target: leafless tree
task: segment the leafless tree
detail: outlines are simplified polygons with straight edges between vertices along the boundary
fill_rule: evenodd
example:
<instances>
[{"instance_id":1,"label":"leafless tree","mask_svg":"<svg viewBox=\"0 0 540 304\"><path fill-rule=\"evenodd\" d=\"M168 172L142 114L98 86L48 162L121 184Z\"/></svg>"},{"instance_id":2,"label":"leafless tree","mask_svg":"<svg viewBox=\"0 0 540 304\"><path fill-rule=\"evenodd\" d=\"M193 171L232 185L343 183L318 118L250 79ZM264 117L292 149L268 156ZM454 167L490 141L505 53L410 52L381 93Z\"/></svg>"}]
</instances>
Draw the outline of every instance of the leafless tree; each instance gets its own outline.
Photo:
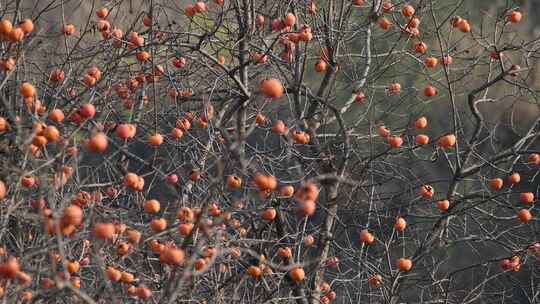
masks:
<instances>
[{"instance_id":1,"label":"leafless tree","mask_svg":"<svg viewBox=\"0 0 540 304\"><path fill-rule=\"evenodd\" d=\"M512 1L494 2L489 11L473 14L465 0L391 2L387 0L270 1L254 0L221 0L180 3L172 0L116 1L45 0L41 1L1 0L0 161L0 293L5 303L305 303L536 303L540 301L538 194L537 172L540 165L537 68L540 40L527 28L530 3L520 7Z\"/></svg>"}]
</instances>

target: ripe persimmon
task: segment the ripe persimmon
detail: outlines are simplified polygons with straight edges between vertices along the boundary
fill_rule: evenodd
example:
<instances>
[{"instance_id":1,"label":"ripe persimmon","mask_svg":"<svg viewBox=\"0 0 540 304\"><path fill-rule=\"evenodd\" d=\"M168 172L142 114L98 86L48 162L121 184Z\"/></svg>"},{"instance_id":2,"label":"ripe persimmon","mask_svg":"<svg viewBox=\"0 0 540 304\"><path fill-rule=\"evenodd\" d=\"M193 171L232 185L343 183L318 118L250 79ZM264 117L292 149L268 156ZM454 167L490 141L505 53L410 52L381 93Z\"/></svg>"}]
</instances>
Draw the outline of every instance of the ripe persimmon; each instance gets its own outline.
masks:
<instances>
[{"instance_id":1,"label":"ripe persimmon","mask_svg":"<svg viewBox=\"0 0 540 304\"><path fill-rule=\"evenodd\" d=\"M46 139L50 142L55 142L60 140L60 131L54 126L47 126L43 132Z\"/></svg>"},{"instance_id":2,"label":"ripe persimmon","mask_svg":"<svg viewBox=\"0 0 540 304\"><path fill-rule=\"evenodd\" d=\"M133 31L129 33L128 40L131 43L130 47L140 47L144 45L144 41L145 41L144 37L138 34L140 33ZM141 51L147 53L149 57L149 55L148 52L144 51Z\"/></svg>"},{"instance_id":3,"label":"ripe persimmon","mask_svg":"<svg viewBox=\"0 0 540 304\"><path fill-rule=\"evenodd\" d=\"M195 270L199 271L203 270L206 266L206 260L202 258L200 258L195 261L194 266Z\"/></svg>"},{"instance_id":4,"label":"ripe persimmon","mask_svg":"<svg viewBox=\"0 0 540 304\"><path fill-rule=\"evenodd\" d=\"M293 257L292 256L292 251L290 247L280 247L279 249L278 247L277 253L280 257L285 258Z\"/></svg>"},{"instance_id":5,"label":"ripe persimmon","mask_svg":"<svg viewBox=\"0 0 540 304\"><path fill-rule=\"evenodd\" d=\"M405 219L401 217L398 217L395 222L394 225L394 229L396 229L398 231L404 231L407 225L407 223Z\"/></svg>"},{"instance_id":6,"label":"ripe persimmon","mask_svg":"<svg viewBox=\"0 0 540 304\"><path fill-rule=\"evenodd\" d=\"M139 182L139 177L137 174L130 172L129 172L124 176L123 180L123 184L125 187L136 188Z\"/></svg>"},{"instance_id":7,"label":"ripe persimmon","mask_svg":"<svg viewBox=\"0 0 540 304\"><path fill-rule=\"evenodd\" d=\"M432 68L436 67L438 63L438 59L434 57L428 57L424 59L424 63L426 67L431 68Z\"/></svg>"},{"instance_id":8,"label":"ripe persimmon","mask_svg":"<svg viewBox=\"0 0 540 304\"><path fill-rule=\"evenodd\" d=\"M136 287L135 295L136 293L137 297L143 300L147 300L148 299L152 296L152 291L146 285L142 284L141 284Z\"/></svg>"},{"instance_id":9,"label":"ripe persimmon","mask_svg":"<svg viewBox=\"0 0 540 304\"><path fill-rule=\"evenodd\" d=\"M419 27L420 23L420 19L416 17L410 18L406 25L407 30L416 29Z\"/></svg>"},{"instance_id":10,"label":"ripe persimmon","mask_svg":"<svg viewBox=\"0 0 540 304\"><path fill-rule=\"evenodd\" d=\"M145 212L152 214L158 213L160 209L160 203L158 200L154 199L149 199L151 200L146 200L144 204L144 208Z\"/></svg>"},{"instance_id":11,"label":"ripe persimmon","mask_svg":"<svg viewBox=\"0 0 540 304\"><path fill-rule=\"evenodd\" d=\"M27 82L23 82L20 87L20 92L22 96L26 98L30 98L34 96L36 92L36 91L33 85Z\"/></svg>"},{"instance_id":12,"label":"ripe persimmon","mask_svg":"<svg viewBox=\"0 0 540 304\"><path fill-rule=\"evenodd\" d=\"M96 113L96 110L94 105L89 103L85 103L78 108L80 109L76 112L84 119L90 119L94 117Z\"/></svg>"},{"instance_id":13,"label":"ripe persimmon","mask_svg":"<svg viewBox=\"0 0 540 304\"><path fill-rule=\"evenodd\" d=\"M176 122L176 127L184 131L190 129L191 125L190 120L186 118L182 118Z\"/></svg>"},{"instance_id":14,"label":"ripe persimmon","mask_svg":"<svg viewBox=\"0 0 540 304\"><path fill-rule=\"evenodd\" d=\"M406 258L399 258L396 263L397 269L400 271L409 271L412 267L413 264L411 259Z\"/></svg>"},{"instance_id":15,"label":"ripe persimmon","mask_svg":"<svg viewBox=\"0 0 540 304\"><path fill-rule=\"evenodd\" d=\"M65 75L64 71L58 68L56 68L52 70L49 77L52 81L57 82L63 81L65 77Z\"/></svg>"},{"instance_id":16,"label":"ripe persimmon","mask_svg":"<svg viewBox=\"0 0 540 304\"><path fill-rule=\"evenodd\" d=\"M32 282L32 278L28 273L21 271L19 271L16 276L18 283L23 286L28 286Z\"/></svg>"},{"instance_id":17,"label":"ripe persimmon","mask_svg":"<svg viewBox=\"0 0 540 304\"><path fill-rule=\"evenodd\" d=\"M123 256L127 255L130 251L131 249L131 245L127 242L118 242L116 246L116 254L119 256Z\"/></svg>"},{"instance_id":18,"label":"ripe persimmon","mask_svg":"<svg viewBox=\"0 0 540 304\"><path fill-rule=\"evenodd\" d=\"M390 146L390 147L395 148L399 148L403 143L403 139L399 136L392 135L394 136L388 136L388 142Z\"/></svg>"},{"instance_id":19,"label":"ripe persimmon","mask_svg":"<svg viewBox=\"0 0 540 304\"><path fill-rule=\"evenodd\" d=\"M272 31L277 32L275 31L280 31L284 26L283 21L280 19L273 19L270 24L271 26Z\"/></svg>"},{"instance_id":20,"label":"ripe persimmon","mask_svg":"<svg viewBox=\"0 0 540 304\"><path fill-rule=\"evenodd\" d=\"M364 243L368 245L372 243L373 243L374 239L375 239L372 233L371 233L366 229L362 229L359 234L359 238L360 242Z\"/></svg>"},{"instance_id":21,"label":"ripe persimmon","mask_svg":"<svg viewBox=\"0 0 540 304\"><path fill-rule=\"evenodd\" d=\"M208 207L208 213L209 215L214 217L222 215L221 214L221 209L220 209L218 204L214 202L212 203L210 203Z\"/></svg>"},{"instance_id":22,"label":"ripe persimmon","mask_svg":"<svg viewBox=\"0 0 540 304\"><path fill-rule=\"evenodd\" d=\"M99 18L103 19L107 17L109 13L108 9L106 7L102 7L96 10L96 16Z\"/></svg>"},{"instance_id":23,"label":"ripe persimmon","mask_svg":"<svg viewBox=\"0 0 540 304\"><path fill-rule=\"evenodd\" d=\"M355 102L361 103L365 101L367 98L366 94L362 91L357 91L354 97Z\"/></svg>"},{"instance_id":24,"label":"ripe persimmon","mask_svg":"<svg viewBox=\"0 0 540 304\"><path fill-rule=\"evenodd\" d=\"M7 189L5 184L1 179L0 181L0 200L4 199L6 195L7 191Z\"/></svg>"},{"instance_id":25,"label":"ripe persimmon","mask_svg":"<svg viewBox=\"0 0 540 304\"><path fill-rule=\"evenodd\" d=\"M128 123L124 124L118 124L115 131L116 135L121 139L125 139L123 140L134 138L136 134L136 126L132 124Z\"/></svg>"},{"instance_id":26,"label":"ripe persimmon","mask_svg":"<svg viewBox=\"0 0 540 304\"><path fill-rule=\"evenodd\" d=\"M197 13L202 13L207 11L207 7L205 2L201 1L197 1L199 2L196 2L194 8Z\"/></svg>"},{"instance_id":27,"label":"ripe persimmon","mask_svg":"<svg viewBox=\"0 0 540 304\"><path fill-rule=\"evenodd\" d=\"M336 298L337 295L335 291L330 291L326 296L330 301Z\"/></svg>"},{"instance_id":28,"label":"ripe persimmon","mask_svg":"<svg viewBox=\"0 0 540 304\"><path fill-rule=\"evenodd\" d=\"M424 134L419 134L415 136L415 142L420 145L425 145L429 143L429 136L428 136Z\"/></svg>"},{"instance_id":29,"label":"ripe persimmon","mask_svg":"<svg viewBox=\"0 0 540 304\"><path fill-rule=\"evenodd\" d=\"M130 283L134 281L135 280L135 276L131 273L127 272L122 272L121 275L120 281L122 281L124 283Z\"/></svg>"},{"instance_id":30,"label":"ripe persimmon","mask_svg":"<svg viewBox=\"0 0 540 304\"><path fill-rule=\"evenodd\" d=\"M184 251L178 248L166 248L160 256L159 258L162 263L176 265L183 263L185 255Z\"/></svg>"},{"instance_id":31,"label":"ripe persimmon","mask_svg":"<svg viewBox=\"0 0 540 304\"><path fill-rule=\"evenodd\" d=\"M511 184L516 184L520 182L521 178L519 173L515 172L512 173L512 174L507 177L507 181Z\"/></svg>"},{"instance_id":32,"label":"ripe persimmon","mask_svg":"<svg viewBox=\"0 0 540 304\"><path fill-rule=\"evenodd\" d=\"M451 64L452 64L453 60L452 56L448 55L445 55L442 57L442 61L443 65L447 66Z\"/></svg>"},{"instance_id":33,"label":"ripe persimmon","mask_svg":"<svg viewBox=\"0 0 540 304\"><path fill-rule=\"evenodd\" d=\"M34 24L32 20L28 18L26 18L24 19L18 23L18 25L25 34L31 33L34 29Z\"/></svg>"},{"instance_id":34,"label":"ripe persimmon","mask_svg":"<svg viewBox=\"0 0 540 304\"><path fill-rule=\"evenodd\" d=\"M424 185L420 187L420 195L425 198L429 198L433 197L434 193L434 189L432 186L428 185Z\"/></svg>"},{"instance_id":35,"label":"ripe persimmon","mask_svg":"<svg viewBox=\"0 0 540 304\"><path fill-rule=\"evenodd\" d=\"M149 53L145 51L140 51L136 53L136 59L142 62L146 61L150 59L150 53Z\"/></svg>"},{"instance_id":36,"label":"ripe persimmon","mask_svg":"<svg viewBox=\"0 0 540 304\"><path fill-rule=\"evenodd\" d=\"M280 134L284 134L287 132L287 128L285 124L282 120L276 120L273 125L271 131L274 133Z\"/></svg>"},{"instance_id":37,"label":"ripe persimmon","mask_svg":"<svg viewBox=\"0 0 540 304\"><path fill-rule=\"evenodd\" d=\"M392 23L389 19L385 17L381 17L378 23L379 27L385 30L389 29L392 25Z\"/></svg>"},{"instance_id":38,"label":"ripe persimmon","mask_svg":"<svg viewBox=\"0 0 540 304\"><path fill-rule=\"evenodd\" d=\"M431 85L427 85L424 89L424 95L428 97L432 97L437 95L438 93L437 89Z\"/></svg>"},{"instance_id":39,"label":"ripe persimmon","mask_svg":"<svg viewBox=\"0 0 540 304\"><path fill-rule=\"evenodd\" d=\"M271 79L265 79L261 81L261 91L266 97L275 99L281 97L284 93L284 89L282 84L278 79L274 78L269 78Z\"/></svg>"},{"instance_id":40,"label":"ripe persimmon","mask_svg":"<svg viewBox=\"0 0 540 304\"><path fill-rule=\"evenodd\" d=\"M255 175L254 180L255 183L259 190L263 191L268 190L272 191L276 189L277 185L277 181L275 177L271 175L267 175L259 173Z\"/></svg>"},{"instance_id":41,"label":"ripe persimmon","mask_svg":"<svg viewBox=\"0 0 540 304\"><path fill-rule=\"evenodd\" d=\"M175 139L179 139L183 137L183 131L181 129L177 128L172 128L170 133L171 137Z\"/></svg>"},{"instance_id":42,"label":"ripe persimmon","mask_svg":"<svg viewBox=\"0 0 540 304\"><path fill-rule=\"evenodd\" d=\"M428 123L427 117L423 116L416 119L415 123L415 127L419 129L422 129L427 127Z\"/></svg>"},{"instance_id":43,"label":"ripe persimmon","mask_svg":"<svg viewBox=\"0 0 540 304\"><path fill-rule=\"evenodd\" d=\"M46 145L48 142L47 138L45 136L37 135L32 139L32 144L37 147L40 148Z\"/></svg>"},{"instance_id":44,"label":"ripe persimmon","mask_svg":"<svg viewBox=\"0 0 540 304\"><path fill-rule=\"evenodd\" d=\"M501 189L503 186L504 181L500 178L494 178L490 180L489 180L488 184L490 189L494 191Z\"/></svg>"},{"instance_id":45,"label":"ripe persimmon","mask_svg":"<svg viewBox=\"0 0 540 304\"><path fill-rule=\"evenodd\" d=\"M79 271L80 269L80 265L78 261L73 260L71 261L66 261L64 265L66 270L70 273L75 273Z\"/></svg>"},{"instance_id":46,"label":"ripe persimmon","mask_svg":"<svg viewBox=\"0 0 540 304\"><path fill-rule=\"evenodd\" d=\"M298 282L302 281L305 277L305 273L303 269L299 267L296 267L292 269L288 272L289 276L293 281Z\"/></svg>"},{"instance_id":47,"label":"ripe persimmon","mask_svg":"<svg viewBox=\"0 0 540 304\"><path fill-rule=\"evenodd\" d=\"M26 290L28 291L23 291L21 294L21 298L22 302L31 302L33 298L33 294L32 291L30 291Z\"/></svg>"},{"instance_id":48,"label":"ripe persimmon","mask_svg":"<svg viewBox=\"0 0 540 304\"><path fill-rule=\"evenodd\" d=\"M418 42L414 42L412 46L414 50L418 53L425 53L427 50L427 44L424 42L420 41Z\"/></svg>"},{"instance_id":49,"label":"ripe persimmon","mask_svg":"<svg viewBox=\"0 0 540 304\"><path fill-rule=\"evenodd\" d=\"M276 218L277 213L275 209L276 208L269 207L267 208L265 208L261 214L261 218L265 220L272 220Z\"/></svg>"},{"instance_id":50,"label":"ripe persimmon","mask_svg":"<svg viewBox=\"0 0 540 304\"><path fill-rule=\"evenodd\" d=\"M78 205L72 204L64 209L63 211L62 218L63 221L71 225L77 226L81 224L83 220L83 211Z\"/></svg>"},{"instance_id":51,"label":"ripe persimmon","mask_svg":"<svg viewBox=\"0 0 540 304\"><path fill-rule=\"evenodd\" d=\"M305 131L293 130L295 131L291 132L291 136L294 141L299 144L308 144L310 140L310 137L308 133L304 132Z\"/></svg>"},{"instance_id":52,"label":"ripe persimmon","mask_svg":"<svg viewBox=\"0 0 540 304\"><path fill-rule=\"evenodd\" d=\"M386 138L390 136L390 131L386 126L382 125L378 127L377 131L379 136Z\"/></svg>"},{"instance_id":53,"label":"ripe persimmon","mask_svg":"<svg viewBox=\"0 0 540 304\"><path fill-rule=\"evenodd\" d=\"M392 94L396 94L400 92L401 92L401 84L396 82L392 82L394 83L390 83L387 88L388 92Z\"/></svg>"},{"instance_id":54,"label":"ripe persimmon","mask_svg":"<svg viewBox=\"0 0 540 304\"><path fill-rule=\"evenodd\" d=\"M368 277L368 284L372 286L377 287L381 285L383 279L381 275L377 274L376 274Z\"/></svg>"},{"instance_id":55,"label":"ripe persimmon","mask_svg":"<svg viewBox=\"0 0 540 304\"><path fill-rule=\"evenodd\" d=\"M61 28L61 33L65 35L69 36L74 34L76 30L75 25L71 24L63 24ZM55 81L57 81L56 79Z\"/></svg>"},{"instance_id":56,"label":"ripe persimmon","mask_svg":"<svg viewBox=\"0 0 540 304\"><path fill-rule=\"evenodd\" d=\"M21 179L21 185L26 188L31 188L37 184L36 180L34 176L26 175L28 176L23 176Z\"/></svg>"},{"instance_id":57,"label":"ripe persimmon","mask_svg":"<svg viewBox=\"0 0 540 304\"><path fill-rule=\"evenodd\" d=\"M444 199L445 200L438 200L436 203L436 204L439 209L444 211L449 209L449 206L450 204L448 200Z\"/></svg>"},{"instance_id":58,"label":"ripe persimmon","mask_svg":"<svg viewBox=\"0 0 540 304\"><path fill-rule=\"evenodd\" d=\"M280 196L285 197L292 197L294 195L294 191L295 191L293 186L291 185L285 185L280 188Z\"/></svg>"},{"instance_id":59,"label":"ripe persimmon","mask_svg":"<svg viewBox=\"0 0 540 304\"><path fill-rule=\"evenodd\" d=\"M95 132L90 138L87 144L87 148L92 151L97 152L103 152L107 149L108 145L108 139L106 135L102 132Z\"/></svg>"},{"instance_id":60,"label":"ripe persimmon","mask_svg":"<svg viewBox=\"0 0 540 304\"><path fill-rule=\"evenodd\" d=\"M525 204L529 204L533 203L535 198L533 193L531 192L521 192L519 196L521 202Z\"/></svg>"},{"instance_id":61,"label":"ripe persimmon","mask_svg":"<svg viewBox=\"0 0 540 304\"><path fill-rule=\"evenodd\" d=\"M101 79L102 72L101 71L98 67L94 66L93 66L88 69L87 74L91 76L97 80Z\"/></svg>"},{"instance_id":62,"label":"ripe persimmon","mask_svg":"<svg viewBox=\"0 0 540 304\"><path fill-rule=\"evenodd\" d=\"M295 198L298 200L303 201L316 201L318 197L319 193L319 189L315 183L311 182L307 181L309 182L304 182L298 189L295 194Z\"/></svg>"},{"instance_id":63,"label":"ripe persimmon","mask_svg":"<svg viewBox=\"0 0 540 304\"><path fill-rule=\"evenodd\" d=\"M454 134L449 134L439 138L438 143L439 146L443 148L449 148L455 145L456 141L456 138Z\"/></svg>"},{"instance_id":64,"label":"ripe persimmon","mask_svg":"<svg viewBox=\"0 0 540 304\"><path fill-rule=\"evenodd\" d=\"M49 112L48 119L55 122L62 122L65 118L65 116L62 110L58 109L54 109Z\"/></svg>"},{"instance_id":65,"label":"ripe persimmon","mask_svg":"<svg viewBox=\"0 0 540 304\"><path fill-rule=\"evenodd\" d=\"M172 59L171 63L177 68L184 68L187 63L187 59L184 57L176 57Z\"/></svg>"},{"instance_id":66,"label":"ripe persimmon","mask_svg":"<svg viewBox=\"0 0 540 304\"><path fill-rule=\"evenodd\" d=\"M6 131L8 127L8 123L6 119L7 118L1 117L0 118L0 132Z\"/></svg>"},{"instance_id":67,"label":"ripe persimmon","mask_svg":"<svg viewBox=\"0 0 540 304\"><path fill-rule=\"evenodd\" d=\"M112 281L118 281L120 280L122 276L122 272L114 267L110 266L106 268L105 272L107 276L108 279Z\"/></svg>"},{"instance_id":68,"label":"ripe persimmon","mask_svg":"<svg viewBox=\"0 0 540 304\"><path fill-rule=\"evenodd\" d=\"M518 23L521 21L522 17L522 13L516 10L514 10L508 14L507 18L506 18L508 22L514 23Z\"/></svg>"},{"instance_id":69,"label":"ripe persimmon","mask_svg":"<svg viewBox=\"0 0 540 304\"><path fill-rule=\"evenodd\" d=\"M21 28L17 26L18 27L13 28L7 35L8 40L14 43L21 42L23 41L25 33L24 32Z\"/></svg>"},{"instance_id":70,"label":"ripe persimmon","mask_svg":"<svg viewBox=\"0 0 540 304\"><path fill-rule=\"evenodd\" d=\"M150 27L152 24L152 17L149 15L144 15L143 18L143 23L146 27Z\"/></svg>"},{"instance_id":71,"label":"ripe persimmon","mask_svg":"<svg viewBox=\"0 0 540 304\"><path fill-rule=\"evenodd\" d=\"M401 12L404 17L412 17L414 15L415 11L414 7L413 6L409 4L406 4L402 7Z\"/></svg>"},{"instance_id":72,"label":"ripe persimmon","mask_svg":"<svg viewBox=\"0 0 540 304\"><path fill-rule=\"evenodd\" d=\"M1 21L0 19L0 34L4 35L8 35L12 30L13 29L13 25L12 25L11 21L10 21L6 19L2 19Z\"/></svg>"},{"instance_id":73,"label":"ripe persimmon","mask_svg":"<svg viewBox=\"0 0 540 304\"><path fill-rule=\"evenodd\" d=\"M150 226L154 231L159 232L165 230L167 227L167 223L166 219L162 218L158 218L160 219L154 219L150 222Z\"/></svg>"},{"instance_id":74,"label":"ripe persimmon","mask_svg":"<svg viewBox=\"0 0 540 304\"><path fill-rule=\"evenodd\" d=\"M264 26L265 18L263 15L257 15L255 19L256 24L258 27L262 27Z\"/></svg>"},{"instance_id":75,"label":"ripe persimmon","mask_svg":"<svg viewBox=\"0 0 540 304\"><path fill-rule=\"evenodd\" d=\"M163 142L163 137L162 135L158 133L153 133L155 134L151 134L148 138L148 141L150 145L154 146L158 146L162 144Z\"/></svg>"},{"instance_id":76,"label":"ripe persimmon","mask_svg":"<svg viewBox=\"0 0 540 304\"><path fill-rule=\"evenodd\" d=\"M182 207L178 210L177 215L177 217L180 221L185 222L190 222L194 221L195 217L194 211L190 208L186 207Z\"/></svg>"},{"instance_id":77,"label":"ripe persimmon","mask_svg":"<svg viewBox=\"0 0 540 304\"><path fill-rule=\"evenodd\" d=\"M517 214L518 219L522 222L525 223L526 223L532 219L532 216L529 210L527 209L520 209Z\"/></svg>"},{"instance_id":78,"label":"ripe persimmon","mask_svg":"<svg viewBox=\"0 0 540 304\"><path fill-rule=\"evenodd\" d=\"M285 26L292 27L296 22L296 16L292 13L287 13L284 17L282 21Z\"/></svg>"},{"instance_id":79,"label":"ripe persimmon","mask_svg":"<svg viewBox=\"0 0 540 304\"><path fill-rule=\"evenodd\" d=\"M251 277L255 278L259 278L262 274L262 270L257 266L252 265L248 267L247 272Z\"/></svg>"},{"instance_id":80,"label":"ripe persimmon","mask_svg":"<svg viewBox=\"0 0 540 304\"><path fill-rule=\"evenodd\" d=\"M95 85L97 81L97 79L92 76L88 74L85 74L83 77L83 82L89 87L91 87Z\"/></svg>"},{"instance_id":81,"label":"ripe persimmon","mask_svg":"<svg viewBox=\"0 0 540 304\"><path fill-rule=\"evenodd\" d=\"M309 200L299 201L296 208L296 212L298 216L302 217L306 217L310 216L314 214L316 210L316 203L313 201Z\"/></svg>"},{"instance_id":82,"label":"ripe persimmon","mask_svg":"<svg viewBox=\"0 0 540 304\"><path fill-rule=\"evenodd\" d=\"M267 63L268 59L268 56L263 53L259 52L257 52L252 55L252 60L256 63L260 64L264 64Z\"/></svg>"},{"instance_id":83,"label":"ripe persimmon","mask_svg":"<svg viewBox=\"0 0 540 304\"><path fill-rule=\"evenodd\" d=\"M528 158L528 162L531 164L536 166L540 164L540 154L536 153L531 153Z\"/></svg>"},{"instance_id":84,"label":"ripe persimmon","mask_svg":"<svg viewBox=\"0 0 540 304\"><path fill-rule=\"evenodd\" d=\"M98 222L99 223L95 223L92 229L93 234L97 239L104 240L108 241L113 239L115 234L115 228L113 224L112 223L108 223Z\"/></svg>"},{"instance_id":85,"label":"ripe persimmon","mask_svg":"<svg viewBox=\"0 0 540 304\"><path fill-rule=\"evenodd\" d=\"M227 186L230 188L235 189L240 188L240 187L242 183L242 179L235 175L231 175L227 177Z\"/></svg>"},{"instance_id":86,"label":"ripe persimmon","mask_svg":"<svg viewBox=\"0 0 540 304\"><path fill-rule=\"evenodd\" d=\"M224 56L223 55L219 55L218 54L217 59L219 65L224 65L226 62L226 60Z\"/></svg>"},{"instance_id":87,"label":"ripe persimmon","mask_svg":"<svg viewBox=\"0 0 540 304\"><path fill-rule=\"evenodd\" d=\"M336 256L332 256L328 258L327 258L325 262L325 265L328 267L335 268L339 266L340 261L338 257Z\"/></svg>"},{"instance_id":88,"label":"ripe persimmon","mask_svg":"<svg viewBox=\"0 0 540 304\"><path fill-rule=\"evenodd\" d=\"M190 234L194 227L194 224L192 223L183 223L179 224L178 228L180 235L184 236L188 236Z\"/></svg>"},{"instance_id":89,"label":"ripe persimmon","mask_svg":"<svg viewBox=\"0 0 540 304\"><path fill-rule=\"evenodd\" d=\"M20 265L18 260L14 257L10 257L5 261L1 263L0 264L0 277L10 279L15 279L20 270Z\"/></svg>"},{"instance_id":90,"label":"ripe persimmon","mask_svg":"<svg viewBox=\"0 0 540 304\"><path fill-rule=\"evenodd\" d=\"M323 282L318 286L318 290L323 293L325 293L329 292L331 288L330 284L326 283L328 282Z\"/></svg>"},{"instance_id":91,"label":"ripe persimmon","mask_svg":"<svg viewBox=\"0 0 540 304\"><path fill-rule=\"evenodd\" d=\"M470 25L468 21L464 19L461 19L457 24L458 29L462 32L465 33L467 33L471 31L471 29Z\"/></svg>"},{"instance_id":92,"label":"ripe persimmon","mask_svg":"<svg viewBox=\"0 0 540 304\"><path fill-rule=\"evenodd\" d=\"M127 238L131 243L136 244L138 244L139 243L141 238L141 233L138 231L133 229L129 229L127 230L126 231Z\"/></svg>"},{"instance_id":93,"label":"ripe persimmon","mask_svg":"<svg viewBox=\"0 0 540 304\"><path fill-rule=\"evenodd\" d=\"M261 113L257 113L255 117L255 122L259 125L261 125L265 123L266 121L266 117Z\"/></svg>"},{"instance_id":94,"label":"ripe persimmon","mask_svg":"<svg viewBox=\"0 0 540 304\"><path fill-rule=\"evenodd\" d=\"M319 73L325 71L327 67L327 63L323 60L318 60L315 65L315 71Z\"/></svg>"}]
</instances>

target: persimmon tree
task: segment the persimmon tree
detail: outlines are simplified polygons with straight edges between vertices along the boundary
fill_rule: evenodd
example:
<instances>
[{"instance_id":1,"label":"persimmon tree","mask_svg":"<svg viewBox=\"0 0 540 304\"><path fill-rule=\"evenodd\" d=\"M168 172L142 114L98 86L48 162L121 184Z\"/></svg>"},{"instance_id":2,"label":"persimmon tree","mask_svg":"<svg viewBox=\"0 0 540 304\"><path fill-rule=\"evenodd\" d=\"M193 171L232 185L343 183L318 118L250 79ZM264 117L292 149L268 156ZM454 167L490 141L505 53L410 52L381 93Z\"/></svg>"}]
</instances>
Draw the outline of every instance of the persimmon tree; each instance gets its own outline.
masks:
<instances>
[{"instance_id":1,"label":"persimmon tree","mask_svg":"<svg viewBox=\"0 0 540 304\"><path fill-rule=\"evenodd\" d=\"M180 3L176 1L77 1L49 0L33 4L8 0L1 5L0 158L0 294L5 302L66 303L335 303L412 303L539 302L540 280L538 269L540 253L536 178L540 161L537 138L540 134L539 118L513 116L520 100L535 108L539 92L536 80L539 38L522 35L528 13L511 1L496 3L478 16L470 13L464 0L395 2L375 0L285 1L221 0ZM497 113L510 113L511 122L498 121ZM48 17L59 16L56 24Z\"/></svg>"}]
</instances>

